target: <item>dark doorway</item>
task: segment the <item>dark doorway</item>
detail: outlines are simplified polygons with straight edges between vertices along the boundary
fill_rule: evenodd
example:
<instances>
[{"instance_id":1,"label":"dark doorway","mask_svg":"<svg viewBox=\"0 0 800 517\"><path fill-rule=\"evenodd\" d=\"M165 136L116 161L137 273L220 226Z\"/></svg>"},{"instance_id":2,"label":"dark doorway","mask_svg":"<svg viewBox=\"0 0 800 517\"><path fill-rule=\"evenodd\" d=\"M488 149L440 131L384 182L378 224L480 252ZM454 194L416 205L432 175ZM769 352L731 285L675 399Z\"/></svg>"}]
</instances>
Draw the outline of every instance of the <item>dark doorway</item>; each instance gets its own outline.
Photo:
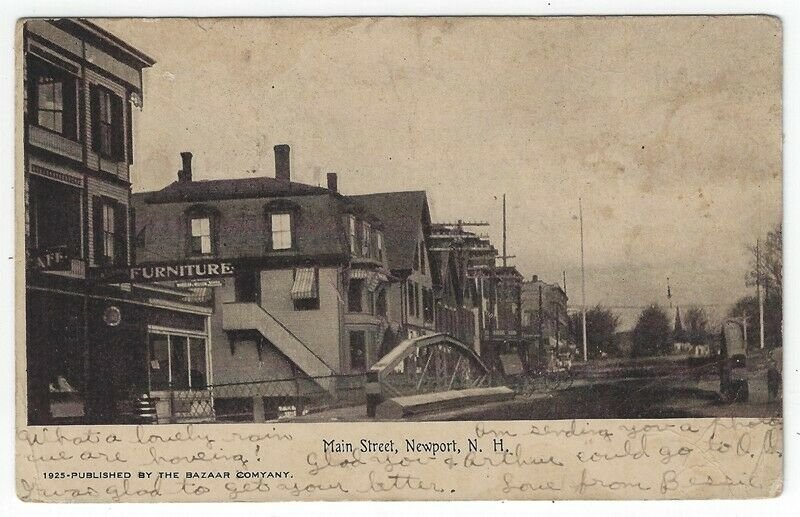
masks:
<instances>
[{"instance_id":1,"label":"dark doorway","mask_svg":"<svg viewBox=\"0 0 800 517\"><path fill-rule=\"evenodd\" d=\"M234 280L235 286L235 296L237 302L246 303L260 303L261 292L260 279L260 275L258 271L250 269L237 269Z\"/></svg>"}]
</instances>

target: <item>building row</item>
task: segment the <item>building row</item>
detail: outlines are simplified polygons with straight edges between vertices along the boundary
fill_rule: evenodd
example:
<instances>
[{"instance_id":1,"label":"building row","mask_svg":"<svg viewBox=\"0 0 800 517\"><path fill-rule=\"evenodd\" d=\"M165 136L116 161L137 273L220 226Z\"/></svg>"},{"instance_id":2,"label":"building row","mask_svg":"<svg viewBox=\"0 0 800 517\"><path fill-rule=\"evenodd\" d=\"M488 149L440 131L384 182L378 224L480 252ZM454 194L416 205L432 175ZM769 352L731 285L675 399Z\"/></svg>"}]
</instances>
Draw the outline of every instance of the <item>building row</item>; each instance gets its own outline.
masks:
<instances>
[{"instance_id":1,"label":"building row","mask_svg":"<svg viewBox=\"0 0 800 517\"><path fill-rule=\"evenodd\" d=\"M346 195L340 191L338 174L328 173L325 187L294 181L289 145L275 145L275 177L196 180L191 152L183 152L175 180L160 190L132 194L133 115L143 105L142 72L155 61L91 22L80 20L35 20L24 26L24 166L28 420L32 424L63 422L107 423L132 421L144 399L162 422L200 414L223 420L268 420L286 412L301 413L323 394L330 400L355 385L357 396L366 370L406 338L446 332L474 350L499 375L514 361L500 359L514 355L525 369L534 352L540 355L545 325L558 341L565 332L566 299L548 293L547 311L558 311L552 333L539 304L535 317L524 307L530 296L522 275L512 266L495 266L498 253L487 237L468 231L466 223L434 224L425 191Z\"/></svg>"}]
</instances>

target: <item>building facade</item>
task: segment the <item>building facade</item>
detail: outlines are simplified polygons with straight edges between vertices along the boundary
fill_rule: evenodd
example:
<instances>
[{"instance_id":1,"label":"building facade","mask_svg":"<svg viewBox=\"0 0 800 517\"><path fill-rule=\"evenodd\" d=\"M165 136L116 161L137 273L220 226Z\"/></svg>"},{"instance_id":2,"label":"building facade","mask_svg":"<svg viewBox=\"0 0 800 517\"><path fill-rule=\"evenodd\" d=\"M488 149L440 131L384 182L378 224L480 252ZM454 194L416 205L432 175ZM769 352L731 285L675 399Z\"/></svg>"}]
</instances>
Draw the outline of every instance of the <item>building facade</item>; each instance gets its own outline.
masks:
<instances>
[{"instance_id":1,"label":"building facade","mask_svg":"<svg viewBox=\"0 0 800 517\"><path fill-rule=\"evenodd\" d=\"M132 258L130 194L133 157L132 116L142 105L142 72L155 63L151 58L87 20L30 20L23 25L24 135L25 280L28 419L30 424L73 423L111 423L133 418L128 401L148 391L148 341L154 335L180 335L174 347L176 369L181 361L189 384L189 348L194 350L199 365L205 358L208 309L188 302L184 291L162 292L125 282L111 283L104 281L103 270L129 267Z\"/></svg>"},{"instance_id":2,"label":"building facade","mask_svg":"<svg viewBox=\"0 0 800 517\"><path fill-rule=\"evenodd\" d=\"M533 275L532 280L522 283L522 324L523 332L533 336L532 351L532 356L542 355L547 358L555 354L563 353L574 347L569 338L569 316L567 310L568 298L563 288L558 284L552 284L542 281L537 275Z\"/></svg>"},{"instance_id":3,"label":"building facade","mask_svg":"<svg viewBox=\"0 0 800 517\"><path fill-rule=\"evenodd\" d=\"M289 146L275 145L276 177L194 181L190 153L183 153L183 166L176 181L159 191L136 194L136 255L138 266L160 264L193 264L201 266L209 261L223 261L229 269L207 289L214 311L211 321L213 379L216 386L250 382L254 386L249 394L216 395L215 406L217 417L227 414L260 414L263 403L264 415L275 415L275 408L280 405L281 382L289 387L301 379L312 383L311 391L335 392L342 377L360 375L380 358L394 302L387 291L391 277L382 222L352 198L339 194L336 174L329 174L326 188L291 181Z\"/></svg>"},{"instance_id":4,"label":"building facade","mask_svg":"<svg viewBox=\"0 0 800 517\"><path fill-rule=\"evenodd\" d=\"M431 226L430 213L426 193L422 191L408 191L352 196L356 201L383 221L389 269L396 280L388 288L389 307L388 314L390 327L383 353L388 353L392 346L403 339L427 335L436 331L436 288L441 282L429 251L429 239Z\"/></svg>"}]
</instances>

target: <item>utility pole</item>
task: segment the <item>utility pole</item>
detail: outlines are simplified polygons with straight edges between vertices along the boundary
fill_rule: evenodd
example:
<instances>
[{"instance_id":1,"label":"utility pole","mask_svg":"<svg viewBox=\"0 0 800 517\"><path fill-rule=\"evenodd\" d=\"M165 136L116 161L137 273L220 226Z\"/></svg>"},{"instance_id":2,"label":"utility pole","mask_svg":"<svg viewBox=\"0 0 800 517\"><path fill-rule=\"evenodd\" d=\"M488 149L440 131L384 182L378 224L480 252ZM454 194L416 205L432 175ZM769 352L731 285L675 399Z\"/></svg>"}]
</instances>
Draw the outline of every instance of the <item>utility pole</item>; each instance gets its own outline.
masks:
<instances>
[{"instance_id":1,"label":"utility pole","mask_svg":"<svg viewBox=\"0 0 800 517\"><path fill-rule=\"evenodd\" d=\"M538 362L541 367L543 365L544 347L543 325L544 321L543 306L543 287L540 281L538 292L538 304L539 308L538 313L539 317L538 319L539 343Z\"/></svg>"},{"instance_id":2,"label":"utility pole","mask_svg":"<svg viewBox=\"0 0 800 517\"><path fill-rule=\"evenodd\" d=\"M587 335L586 324L586 310L585 287L585 275L584 252L584 239L583 224L582 199L579 197L580 232L581 244L581 280L582 302L582 326L583 350L584 362L588 361Z\"/></svg>"},{"instance_id":3,"label":"utility pole","mask_svg":"<svg viewBox=\"0 0 800 517\"><path fill-rule=\"evenodd\" d=\"M764 303L761 290L761 277L760 254L760 240L757 240L756 253L756 276L757 296L759 308L759 343L760 349L764 348L765 341L764 330Z\"/></svg>"},{"instance_id":4,"label":"utility pole","mask_svg":"<svg viewBox=\"0 0 800 517\"><path fill-rule=\"evenodd\" d=\"M502 247L503 245L502 253L502 257L503 267L507 267L507 252L506 243L507 239L506 218L506 196L507 195L503 194L503 200L502 204L503 214L503 238Z\"/></svg>"},{"instance_id":5,"label":"utility pole","mask_svg":"<svg viewBox=\"0 0 800 517\"><path fill-rule=\"evenodd\" d=\"M563 286L564 294L567 295L567 287L566 276L566 272L564 269L562 273L563 275Z\"/></svg>"}]
</instances>

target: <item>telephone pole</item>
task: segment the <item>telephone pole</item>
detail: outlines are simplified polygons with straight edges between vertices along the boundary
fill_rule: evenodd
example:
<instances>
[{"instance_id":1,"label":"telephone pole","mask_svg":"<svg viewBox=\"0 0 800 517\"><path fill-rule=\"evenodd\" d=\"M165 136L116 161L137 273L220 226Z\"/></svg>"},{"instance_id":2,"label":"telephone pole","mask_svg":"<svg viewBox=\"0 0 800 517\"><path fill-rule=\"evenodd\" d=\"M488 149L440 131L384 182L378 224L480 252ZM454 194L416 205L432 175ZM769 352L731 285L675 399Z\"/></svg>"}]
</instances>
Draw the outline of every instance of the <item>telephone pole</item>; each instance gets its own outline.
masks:
<instances>
[{"instance_id":1,"label":"telephone pole","mask_svg":"<svg viewBox=\"0 0 800 517\"><path fill-rule=\"evenodd\" d=\"M760 240L757 240L756 253L756 276L757 296L759 308L759 345L760 349L764 348L765 341L764 330L764 303L761 290L761 276L760 253Z\"/></svg>"},{"instance_id":2,"label":"telephone pole","mask_svg":"<svg viewBox=\"0 0 800 517\"><path fill-rule=\"evenodd\" d=\"M507 239L506 218L506 196L507 195L503 194L503 200L502 204L503 214L503 234L502 247L503 245L502 253L502 257L503 267L507 267L507 250L506 243Z\"/></svg>"},{"instance_id":3,"label":"telephone pole","mask_svg":"<svg viewBox=\"0 0 800 517\"><path fill-rule=\"evenodd\" d=\"M579 197L580 232L581 244L581 281L582 303L582 328L584 362L588 361L587 335L586 320L586 309L585 286L585 275L584 252L584 239L583 224L582 199Z\"/></svg>"}]
</instances>

